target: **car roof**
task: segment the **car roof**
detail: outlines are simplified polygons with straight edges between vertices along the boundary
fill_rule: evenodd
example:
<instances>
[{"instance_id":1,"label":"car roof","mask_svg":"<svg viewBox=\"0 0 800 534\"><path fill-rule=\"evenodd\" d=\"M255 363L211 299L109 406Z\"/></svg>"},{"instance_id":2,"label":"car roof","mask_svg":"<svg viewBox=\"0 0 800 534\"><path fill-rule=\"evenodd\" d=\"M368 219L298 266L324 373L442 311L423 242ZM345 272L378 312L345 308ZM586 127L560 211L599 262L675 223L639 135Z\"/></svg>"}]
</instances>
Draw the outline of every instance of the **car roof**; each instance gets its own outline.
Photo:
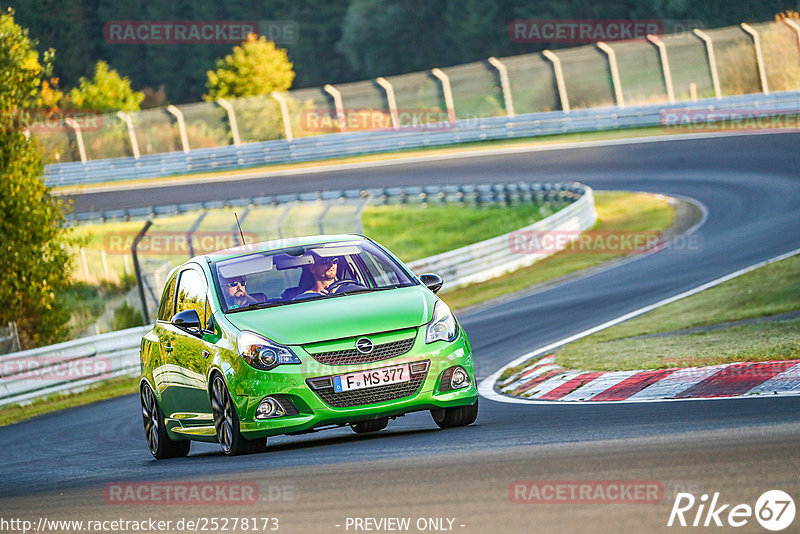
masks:
<instances>
[{"instance_id":1,"label":"car roof","mask_svg":"<svg viewBox=\"0 0 800 534\"><path fill-rule=\"evenodd\" d=\"M365 239L365 236L357 234L337 234L335 235L319 235L285 238L249 244L217 251L193 258L189 261L197 261L203 259L208 262L214 262L260 252L267 252L294 246L305 246L315 244L320 244L352 241L356 240L361 241Z\"/></svg>"}]
</instances>

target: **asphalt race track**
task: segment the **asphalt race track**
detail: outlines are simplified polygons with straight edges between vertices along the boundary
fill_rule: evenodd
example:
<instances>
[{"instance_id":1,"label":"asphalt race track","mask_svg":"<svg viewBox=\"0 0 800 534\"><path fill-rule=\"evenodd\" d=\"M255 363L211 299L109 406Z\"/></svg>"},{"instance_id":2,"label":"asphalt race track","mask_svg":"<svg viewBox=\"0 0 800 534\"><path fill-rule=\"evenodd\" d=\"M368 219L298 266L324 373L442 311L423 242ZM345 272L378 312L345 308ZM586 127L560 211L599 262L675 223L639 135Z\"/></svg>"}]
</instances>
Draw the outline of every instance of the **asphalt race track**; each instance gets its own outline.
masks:
<instances>
[{"instance_id":1,"label":"asphalt race track","mask_svg":"<svg viewBox=\"0 0 800 534\"><path fill-rule=\"evenodd\" d=\"M426 412L393 421L385 432L361 438L345 428L297 437L271 438L267 453L226 459L214 445L194 444L189 458L157 462L151 459L143 434L138 397L129 396L1 428L0 516L59 519L223 517L279 517L281 532L347 532L347 517L411 517L411 532L416 532L418 518L450 518L456 532L644 532L686 530L667 526L676 492L718 495L721 503L753 505L766 490L782 489L800 503L800 397L741 399L616 405L551 406L507 404L482 398L478 421L470 427L439 432ZM452 159L210 184L90 194L73 197L77 211L137 206L238 196L370 186L578 180L596 189L649 191L693 198L708 208L708 218L697 232L699 245L690 250L678 246L459 316L470 337L481 379L522 354L719 277L800 247L800 134L786 133L666 141ZM199 506L108 504L103 495L107 483L154 480L183 481L190 479L255 482L261 495L258 504L225 503ZM508 488L516 480L622 480L657 481L664 490L660 504L513 503ZM753 516L740 532L764 532ZM796 532L800 517L787 531ZM685 516L693 521L697 507ZM731 531L726 523L715 531Z\"/></svg>"}]
</instances>

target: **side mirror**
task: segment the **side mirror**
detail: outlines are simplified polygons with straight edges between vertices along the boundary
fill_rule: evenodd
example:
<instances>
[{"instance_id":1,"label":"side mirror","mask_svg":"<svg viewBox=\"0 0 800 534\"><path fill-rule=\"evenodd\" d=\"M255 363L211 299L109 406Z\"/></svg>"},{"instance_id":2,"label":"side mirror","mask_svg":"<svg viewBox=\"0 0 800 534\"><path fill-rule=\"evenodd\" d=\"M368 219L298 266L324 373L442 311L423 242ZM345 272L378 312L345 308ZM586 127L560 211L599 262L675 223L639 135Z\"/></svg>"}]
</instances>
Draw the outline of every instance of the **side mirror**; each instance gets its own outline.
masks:
<instances>
[{"instance_id":1,"label":"side mirror","mask_svg":"<svg viewBox=\"0 0 800 534\"><path fill-rule=\"evenodd\" d=\"M192 333L199 333L200 327L200 319L196 309L188 309L177 314L171 319L171 324L185 330L196 330L198 331Z\"/></svg>"},{"instance_id":2,"label":"side mirror","mask_svg":"<svg viewBox=\"0 0 800 534\"><path fill-rule=\"evenodd\" d=\"M436 274L430 273L426 273L419 276L420 281L429 289L434 293L437 293L443 285L443 281L442 277Z\"/></svg>"}]
</instances>

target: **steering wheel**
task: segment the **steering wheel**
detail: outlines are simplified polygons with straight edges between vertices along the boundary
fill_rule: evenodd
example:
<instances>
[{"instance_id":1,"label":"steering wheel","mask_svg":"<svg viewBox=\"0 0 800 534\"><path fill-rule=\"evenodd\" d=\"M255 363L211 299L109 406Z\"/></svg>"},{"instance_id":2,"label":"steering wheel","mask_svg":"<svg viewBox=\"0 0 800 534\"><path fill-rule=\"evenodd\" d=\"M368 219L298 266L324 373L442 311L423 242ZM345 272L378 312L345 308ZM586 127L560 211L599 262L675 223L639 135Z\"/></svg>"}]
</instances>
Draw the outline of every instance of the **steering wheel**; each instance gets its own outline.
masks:
<instances>
[{"instance_id":1,"label":"steering wheel","mask_svg":"<svg viewBox=\"0 0 800 534\"><path fill-rule=\"evenodd\" d=\"M348 283L353 284L360 286L364 285L359 282L352 279L343 279L334 282L327 287L327 288L330 293L334 293L335 291L343 285Z\"/></svg>"}]
</instances>

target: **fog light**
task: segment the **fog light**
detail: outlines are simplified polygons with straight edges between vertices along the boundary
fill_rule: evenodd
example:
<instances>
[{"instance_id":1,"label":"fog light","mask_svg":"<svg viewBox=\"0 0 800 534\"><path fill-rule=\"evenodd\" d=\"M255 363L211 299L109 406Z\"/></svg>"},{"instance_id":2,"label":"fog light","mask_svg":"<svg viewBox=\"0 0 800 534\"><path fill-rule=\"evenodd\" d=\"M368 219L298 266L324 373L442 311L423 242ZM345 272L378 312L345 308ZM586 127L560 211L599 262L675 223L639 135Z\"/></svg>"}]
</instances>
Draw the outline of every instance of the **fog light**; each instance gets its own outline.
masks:
<instances>
[{"instance_id":1,"label":"fog light","mask_svg":"<svg viewBox=\"0 0 800 534\"><path fill-rule=\"evenodd\" d=\"M255 415L256 419L262 419L285 416L286 411L279 401L272 397L265 397L259 405Z\"/></svg>"},{"instance_id":2,"label":"fog light","mask_svg":"<svg viewBox=\"0 0 800 534\"><path fill-rule=\"evenodd\" d=\"M459 389L468 386L470 382L469 377L466 371L462 367L457 367L453 373L450 381L452 389Z\"/></svg>"},{"instance_id":3,"label":"fog light","mask_svg":"<svg viewBox=\"0 0 800 534\"><path fill-rule=\"evenodd\" d=\"M440 383L439 391L442 392L450 391L463 388L470 385L470 381L469 376L465 369L460 366L455 366L449 368L442 372Z\"/></svg>"}]
</instances>

